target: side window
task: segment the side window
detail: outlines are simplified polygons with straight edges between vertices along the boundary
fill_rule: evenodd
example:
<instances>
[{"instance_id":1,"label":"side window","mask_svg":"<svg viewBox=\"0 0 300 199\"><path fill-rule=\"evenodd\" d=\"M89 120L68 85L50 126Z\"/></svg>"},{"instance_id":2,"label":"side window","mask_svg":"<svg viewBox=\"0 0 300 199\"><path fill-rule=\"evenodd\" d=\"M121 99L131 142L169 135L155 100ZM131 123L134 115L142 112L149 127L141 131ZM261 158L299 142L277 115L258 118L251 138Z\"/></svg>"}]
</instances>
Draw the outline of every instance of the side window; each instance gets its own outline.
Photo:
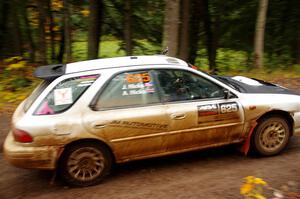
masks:
<instances>
[{"instance_id":1,"label":"side window","mask_svg":"<svg viewBox=\"0 0 300 199\"><path fill-rule=\"evenodd\" d=\"M49 92L49 93L41 103L37 109L34 114L37 115L41 115L54 114L62 112L70 108L79 98L90 86L93 82L97 79L98 75L87 75L89 76L84 76L76 77L64 80L55 86L52 91Z\"/></svg>"},{"instance_id":2,"label":"side window","mask_svg":"<svg viewBox=\"0 0 300 199\"><path fill-rule=\"evenodd\" d=\"M94 107L96 110L108 108L118 107L135 106L151 104L160 102L158 94L152 77L149 71L140 71L138 72L128 72L120 74L111 79L100 95Z\"/></svg>"},{"instance_id":3,"label":"side window","mask_svg":"<svg viewBox=\"0 0 300 199\"><path fill-rule=\"evenodd\" d=\"M220 98L224 97L224 93L222 87L202 77L187 71L179 70L158 70L154 72L159 83L162 95L162 100L166 102L177 101L188 100L203 99L216 98Z\"/></svg>"}]
</instances>

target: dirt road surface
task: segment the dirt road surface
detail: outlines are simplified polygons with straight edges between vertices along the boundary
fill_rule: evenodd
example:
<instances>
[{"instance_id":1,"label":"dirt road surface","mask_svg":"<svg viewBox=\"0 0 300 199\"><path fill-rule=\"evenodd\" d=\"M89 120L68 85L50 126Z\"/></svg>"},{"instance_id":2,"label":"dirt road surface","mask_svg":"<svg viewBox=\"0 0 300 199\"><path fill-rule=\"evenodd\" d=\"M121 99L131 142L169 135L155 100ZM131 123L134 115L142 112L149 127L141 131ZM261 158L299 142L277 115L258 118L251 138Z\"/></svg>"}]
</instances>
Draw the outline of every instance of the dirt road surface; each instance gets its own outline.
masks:
<instances>
[{"instance_id":1,"label":"dirt road surface","mask_svg":"<svg viewBox=\"0 0 300 199\"><path fill-rule=\"evenodd\" d=\"M189 153L128 163L116 166L112 175L107 178L103 183L96 186L83 188L73 188L67 187L61 180L56 179L53 185L49 185L54 172L44 171L28 170L16 168L8 164L4 159L2 152L0 154L0 167L1 171L0 180L0 199L27 198L50 199L70 198L71 199L83 198L98 199L160 199L189 198L193 199L228 198L242 198L239 193L239 189L243 182L243 178L250 175L263 178L271 187L286 189L288 184L290 191L300 193L300 137L293 137L290 142L286 150L281 154L277 156L267 158L263 158L251 156L244 156L236 150L235 146L231 146ZM9 129L10 115L9 111L0 113L0 144L3 144L3 140ZM288 80L279 80L278 83L300 91L300 83L299 79L292 79ZM272 191L267 191L266 195L270 198Z\"/></svg>"}]
</instances>

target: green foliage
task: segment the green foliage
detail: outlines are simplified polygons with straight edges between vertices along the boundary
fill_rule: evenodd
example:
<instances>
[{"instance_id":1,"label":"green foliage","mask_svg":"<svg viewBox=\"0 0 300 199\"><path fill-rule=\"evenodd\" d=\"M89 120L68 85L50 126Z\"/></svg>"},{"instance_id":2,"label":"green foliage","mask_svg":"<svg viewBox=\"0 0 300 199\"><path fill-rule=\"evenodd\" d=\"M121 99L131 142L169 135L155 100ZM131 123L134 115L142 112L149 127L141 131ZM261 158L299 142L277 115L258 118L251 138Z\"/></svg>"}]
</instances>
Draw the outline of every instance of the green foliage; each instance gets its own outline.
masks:
<instances>
[{"instance_id":1,"label":"green foliage","mask_svg":"<svg viewBox=\"0 0 300 199\"><path fill-rule=\"evenodd\" d=\"M248 69L249 61L248 55L247 52L243 51L238 51L230 49L220 48L219 48L217 52L216 62L217 64L218 72L222 74L222 73L226 73L228 71L244 71ZM198 51L198 57L197 57L195 65L199 66L203 69L208 70L209 66L208 67L207 52L205 49L202 49Z\"/></svg>"},{"instance_id":2,"label":"green foliage","mask_svg":"<svg viewBox=\"0 0 300 199\"><path fill-rule=\"evenodd\" d=\"M243 1L239 0L223 1L219 0L208 0L208 11L211 18L212 34L217 48L216 65L219 74L241 74L266 79L273 77L293 77L300 74L299 55L300 12L299 11L300 1L294 0L287 1L275 0L269 2L265 34L265 50L264 59L265 69L257 71L252 70L253 62L253 48L255 25L257 16L258 0ZM1 15L0 23L4 30L0 32L0 55L1 59L7 58L0 65L0 92L6 92L5 97L10 100L17 99L16 95L21 89L28 90L37 82L30 76L34 68L28 62L46 61L39 60L41 40L46 40L47 45L48 63L52 64L57 62L61 50L64 33L64 7L62 0L51 0L44 10L39 8L37 1L24 0L19 3L15 1L1 1L0 6ZM149 0L145 1L131 0L131 30L134 55L145 55L160 54L161 49L165 10L165 1L159 0ZM99 58L125 56L125 44L124 33L125 23L124 16L127 12L124 0L103 0L104 6L104 12L101 30L101 38ZM71 28L73 61L87 60L87 31L90 14L89 1L69 0L67 5L71 12L70 16ZM204 9L199 0L190 0L190 19L190 46L186 49L190 53L193 63L196 53L195 65L204 70L208 70L207 40L206 29L204 25L203 13L199 15L194 15ZM45 35L41 38L39 22L41 15L45 15ZM53 19L53 31L50 30L51 18ZM198 19L196 25L192 23L194 19ZM182 3L180 13L184 13ZM54 46L54 56L52 56L52 46ZM180 27L184 24L181 18ZM179 39L183 38L179 35Z\"/></svg>"},{"instance_id":3,"label":"green foliage","mask_svg":"<svg viewBox=\"0 0 300 199\"><path fill-rule=\"evenodd\" d=\"M143 40L145 39L159 46L162 40L162 30L164 10L164 2L160 0L152 0L144 1L134 0L131 1L132 9L132 20L133 25L132 29L133 37L138 40ZM103 35L112 35L119 40L123 40L123 34L124 24L123 20L124 16L124 0L113 0L115 1L108 0L104 0L104 9L105 14L103 31ZM136 43L137 45L140 43Z\"/></svg>"},{"instance_id":4,"label":"green foliage","mask_svg":"<svg viewBox=\"0 0 300 199\"><path fill-rule=\"evenodd\" d=\"M28 65L26 61L24 61L22 57L18 56L14 57L6 58L0 66L1 70L0 79L0 95L4 97L0 97L0 104L3 104L5 102L19 102L25 98L35 85L36 79L32 78L31 73L32 75L33 67L29 65Z\"/></svg>"},{"instance_id":5,"label":"green foliage","mask_svg":"<svg viewBox=\"0 0 300 199\"><path fill-rule=\"evenodd\" d=\"M112 57L125 56L125 52L122 47L123 43L124 44L121 40L117 40L112 36L107 35L102 37L102 41L100 44L100 48L99 57L104 58ZM135 55L148 55L159 54L161 50L160 46L154 44L144 39L145 40L135 40L134 43L136 44L133 53ZM82 40L78 38L78 40L74 42L72 46L74 50L73 51L73 56L76 61L86 60L87 42Z\"/></svg>"},{"instance_id":6,"label":"green foliage","mask_svg":"<svg viewBox=\"0 0 300 199\"><path fill-rule=\"evenodd\" d=\"M10 82L11 86L16 90L16 89L21 88L27 87L31 85L31 81L29 79L22 77L17 77L16 79L12 79Z\"/></svg>"}]
</instances>

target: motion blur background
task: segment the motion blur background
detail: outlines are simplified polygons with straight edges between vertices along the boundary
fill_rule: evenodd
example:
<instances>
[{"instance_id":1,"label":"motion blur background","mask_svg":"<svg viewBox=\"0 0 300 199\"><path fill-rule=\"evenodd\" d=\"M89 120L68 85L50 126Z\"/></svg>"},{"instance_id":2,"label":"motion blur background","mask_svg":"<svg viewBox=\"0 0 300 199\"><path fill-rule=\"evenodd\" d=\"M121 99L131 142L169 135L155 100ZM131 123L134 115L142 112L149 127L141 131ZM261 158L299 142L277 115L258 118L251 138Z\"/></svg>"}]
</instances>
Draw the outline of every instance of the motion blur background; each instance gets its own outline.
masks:
<instances>
[{"instance_id":1,"label":"motion blur background","mask_svg":"<svg viewBox=\"0 0 300 199\"><path fill-rule=\"evenodd\" d=\"M300 71L300 0L294 0L233 0L227 1L219 0L82 0L0 0L0 106L5 106L9 103L18 103L26 97L39 81L32 77L32 72L37 66L49 64L74 62L82 60L129 55L147 55L160 54L163 49L168 47L170 56L178 57L185 60L201 69L216 73L229 75L240 74L270 80L281 77L299 77Z\"/></svg>"}]
</instances>

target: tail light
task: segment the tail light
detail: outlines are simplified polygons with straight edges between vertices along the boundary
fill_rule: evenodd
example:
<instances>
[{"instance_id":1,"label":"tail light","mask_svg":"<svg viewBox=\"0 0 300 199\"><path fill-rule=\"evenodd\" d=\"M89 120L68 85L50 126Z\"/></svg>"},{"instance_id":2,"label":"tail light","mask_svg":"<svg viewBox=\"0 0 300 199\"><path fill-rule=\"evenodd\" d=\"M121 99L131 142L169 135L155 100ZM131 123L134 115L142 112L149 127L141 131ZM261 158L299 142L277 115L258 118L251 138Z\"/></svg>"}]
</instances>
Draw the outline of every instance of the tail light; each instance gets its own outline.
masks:
<instances>
[{"instance_id":1,"label":"tail light","mask_svg":"<svg viewBox=\"0 0 300 199\"><path fill-rule=\"evenodd\" d=\"M25 131L17 129L14 129L13 132L13 134L15 141L24 143L28 143L33 141L33 139L31 135Z\"/></svg>"}]
</instances>

